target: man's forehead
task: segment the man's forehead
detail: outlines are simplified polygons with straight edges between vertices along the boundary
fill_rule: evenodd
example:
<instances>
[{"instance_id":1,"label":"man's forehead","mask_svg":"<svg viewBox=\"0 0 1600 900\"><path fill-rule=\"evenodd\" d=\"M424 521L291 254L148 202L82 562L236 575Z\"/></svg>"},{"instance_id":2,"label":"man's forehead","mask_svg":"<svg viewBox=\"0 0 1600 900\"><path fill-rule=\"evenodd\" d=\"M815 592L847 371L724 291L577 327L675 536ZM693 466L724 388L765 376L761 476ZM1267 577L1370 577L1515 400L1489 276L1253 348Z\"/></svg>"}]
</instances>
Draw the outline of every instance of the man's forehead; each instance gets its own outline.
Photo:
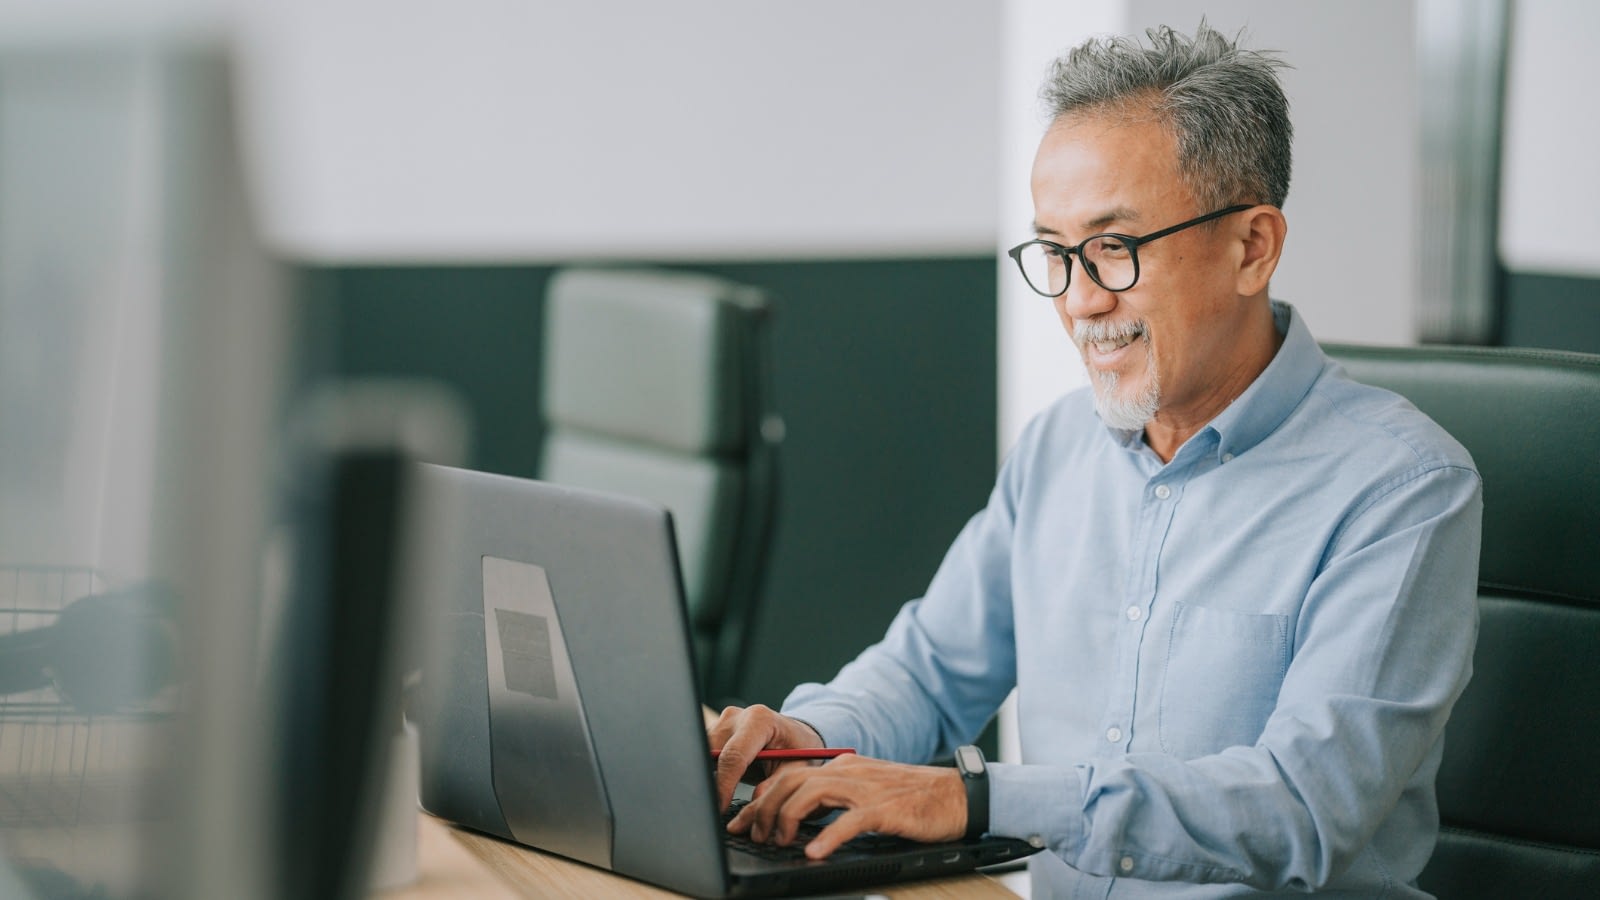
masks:
<instances>
[{"instance_id":1,"label":"man's forehead","mask_svg":"<svg viewBox=\"0 0 1600 900\"><path fill-rule=\"evenodd\" d=\"M1051 121L1047 127L1047 132L1070 131L1085 136L1105 136L1124 130L1144 131L1149 130L1171 135L1170 123L1167 117L1155 107L1155 102L1160 96L1152 94L1149 103L1130 98L1123 102L1104 106L1088 107L1063 113Z\"/></svg>"},{"instance_id":2,"label":"man's forehead","mask_svg":"<svg viewBox=\"0 0 1600 900\"><path fill-rule=\"evenodd\" d=\"M1075 228L1077 233L1087 234L1102 231L1119 223L1139 222L1143 217L1135 208L1124 204L1115 204L1097 209L1092 206L1087 207L1085 212L1071 216L1074 221L1058 222L1046 215L1042 215L1033 221L1033 230L1036 234L1061 236L1067 234L1064 228Z\"/></svg>"},{"instance_id":3,"label":"man's forehead","mask_svg":"<svg viewBox=\"0 0 1600 900\"><path fill-rule=\"evenodd\" d=\"M1036 157L1032 180L1035 209L1034 232L1042 236L1083 236L1105 230L1134 231L1165 215L1167 206L1182 207L1189 192L1178 171L1175 140L1162 124L1149 116L1130 116L1119 112L1111 114L1072 114L1055 120L1045 134Z\"/></svg>"}]
</instances>

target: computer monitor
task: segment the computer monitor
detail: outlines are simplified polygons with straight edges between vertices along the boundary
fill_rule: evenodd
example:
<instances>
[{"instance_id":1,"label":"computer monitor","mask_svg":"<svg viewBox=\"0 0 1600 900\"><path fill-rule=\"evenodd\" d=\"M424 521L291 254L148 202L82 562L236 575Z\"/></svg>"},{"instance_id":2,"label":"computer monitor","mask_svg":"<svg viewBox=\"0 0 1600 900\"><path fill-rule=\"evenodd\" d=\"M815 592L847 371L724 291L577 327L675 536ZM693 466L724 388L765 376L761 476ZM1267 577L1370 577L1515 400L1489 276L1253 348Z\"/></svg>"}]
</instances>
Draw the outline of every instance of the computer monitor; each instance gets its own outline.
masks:
<instances>
[{"instance_id":1,"label":"computer monitor","mask_svg":"<svg viewBox=\"0 0 1600 900\"><path fill-rule=\"evenodd\" d=\"M265 541L276 485L288 311L277 265L257 237L235 133L229 52L221 35L188 25L95 20L80 11L0 28L0 897L230 897L248 900L270 896L269 775L256 638Z\"/></svg>"}]
</instances>

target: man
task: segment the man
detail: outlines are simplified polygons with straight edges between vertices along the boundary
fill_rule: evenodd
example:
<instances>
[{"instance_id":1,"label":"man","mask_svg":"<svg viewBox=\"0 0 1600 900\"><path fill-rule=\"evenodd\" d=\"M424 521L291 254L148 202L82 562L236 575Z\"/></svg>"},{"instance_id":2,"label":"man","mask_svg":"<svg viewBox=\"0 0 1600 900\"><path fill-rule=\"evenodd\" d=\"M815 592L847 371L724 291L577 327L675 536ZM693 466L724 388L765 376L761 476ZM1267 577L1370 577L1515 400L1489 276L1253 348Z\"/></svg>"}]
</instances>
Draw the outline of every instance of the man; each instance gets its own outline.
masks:
<instances>
[{"instance_id":1,"label":"man","mask_svg":"<svg viewBox=\"0 0 1600 900\"><path fill-rule=\"evenodd\" d=\"M1123 39L1087 42L1056 63L1044 92L1054 118L1037 152L1031 182L1038 238L1011 251L1033 289L1050 298L1090 372L1091 388L1067 395L1031 423L1006 461L987 506L961 532L922 599L904 606L884 638L826 684L799 687L777 713L763 707L727 710L711 730L724 802L760 747L856 746L861 755L776 769L728 827L761 840L792 842L799 819L824 808L844 810L806 849L819 858L863 830L942 840L978 830L1022 838L1048 849L1030 860L1035 893L1052 896L1225 897L1317 890L1343 896L1421 897L1414 881L1431 853L1438 827L1434 784L1445 722L1471 671L1481 504L1479 479L1465 450L1398 396L1353 383L1323 355L1294 309L1268 299L1268 284L1284 246L1291 131L1274 60L1239 48L1203 23L1193 39L1156 28L1147 48ZM968 773L921 765L972 739L1015 685L1023 762ZM1361 289L1358 251L1347 287Z\"/></svg>"}]
</instances>

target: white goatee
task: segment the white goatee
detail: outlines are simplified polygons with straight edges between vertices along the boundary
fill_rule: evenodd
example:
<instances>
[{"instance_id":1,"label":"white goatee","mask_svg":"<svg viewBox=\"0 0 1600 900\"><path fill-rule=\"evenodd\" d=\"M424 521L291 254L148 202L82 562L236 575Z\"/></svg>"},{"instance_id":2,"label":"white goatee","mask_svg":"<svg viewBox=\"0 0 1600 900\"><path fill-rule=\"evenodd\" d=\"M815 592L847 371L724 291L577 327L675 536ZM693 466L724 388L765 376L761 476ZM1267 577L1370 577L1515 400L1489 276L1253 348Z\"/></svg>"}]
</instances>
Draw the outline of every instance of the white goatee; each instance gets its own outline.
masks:
<instances>
[{"instance_id":1,"label":"white goatee","mask_svg":"<svg viewBox=\"0 0 1600 900\"><path fill-rule=\"evenodd\" d=\"M1134 398L1125 398L1116 394L1120 376L1115 372L1088 368L1095 395L1096 412L1109 428L1125 431L1140 431L1154 416L1159 407L1160 398L1159 379L1143 320L1119 323L1080 320L1075 322L1072 337L1082 354L1090 343L1100 345L1099 349L1106 352L1136 340L1141 340L1145 351L1147 376L1142 390Z\"/></svg>"}]
</instances>

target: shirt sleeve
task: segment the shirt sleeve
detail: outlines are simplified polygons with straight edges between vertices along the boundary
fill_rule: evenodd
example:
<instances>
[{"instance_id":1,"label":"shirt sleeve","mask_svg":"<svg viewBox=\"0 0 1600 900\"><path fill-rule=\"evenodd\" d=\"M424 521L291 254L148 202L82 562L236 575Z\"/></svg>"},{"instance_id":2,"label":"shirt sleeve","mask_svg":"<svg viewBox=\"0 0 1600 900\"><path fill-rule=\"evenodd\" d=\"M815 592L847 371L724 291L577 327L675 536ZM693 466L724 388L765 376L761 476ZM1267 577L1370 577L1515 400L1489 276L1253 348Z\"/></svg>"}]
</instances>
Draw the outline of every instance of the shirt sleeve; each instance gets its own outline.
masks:
<instances>
[{"instance_id":1,"label":"shirt sleeve","mask_svg":"<svg viewBox=\"0 0 1600 900\"><path fill-rule=\"evenodd\" d=\"M1447 715L1468 681L1477 632L1476 589L1481 522L1481 486L1471 468L1443 465L1409 472L1373 489L1334 537L1295 624L1294 651L1273 712L1256 743L1189 760L1157 753L1138 753L1064 766L991 765L991 831L1021 838L1041 838L1065 863L1090 874L1164 880L1245 882L1260 888L1314 889L1344 871L1370 842L1377 827L1436 829L1438 821L1397 821L1391 816L1404 790L1432 791Z\"/></svg>"},{"instance_id":2,"label":"shirt sleeve","mask_svg":"<svg viewBox=\"0 0 1600 900\"><path fill-rule=\"evenodd\" d=\"M986 506L968 522L947 553L924 596L903 606L880 642L868 648L827 684L800 684L784 702L782 712L810 723L830 746L852 746L865 756L923 764L975 739L1016 684L1010 578L1012 532L1024 467L1018 460L1028 452L1037 424L1030 426L1003 467Z\"/></svg>"}]
</instances>

